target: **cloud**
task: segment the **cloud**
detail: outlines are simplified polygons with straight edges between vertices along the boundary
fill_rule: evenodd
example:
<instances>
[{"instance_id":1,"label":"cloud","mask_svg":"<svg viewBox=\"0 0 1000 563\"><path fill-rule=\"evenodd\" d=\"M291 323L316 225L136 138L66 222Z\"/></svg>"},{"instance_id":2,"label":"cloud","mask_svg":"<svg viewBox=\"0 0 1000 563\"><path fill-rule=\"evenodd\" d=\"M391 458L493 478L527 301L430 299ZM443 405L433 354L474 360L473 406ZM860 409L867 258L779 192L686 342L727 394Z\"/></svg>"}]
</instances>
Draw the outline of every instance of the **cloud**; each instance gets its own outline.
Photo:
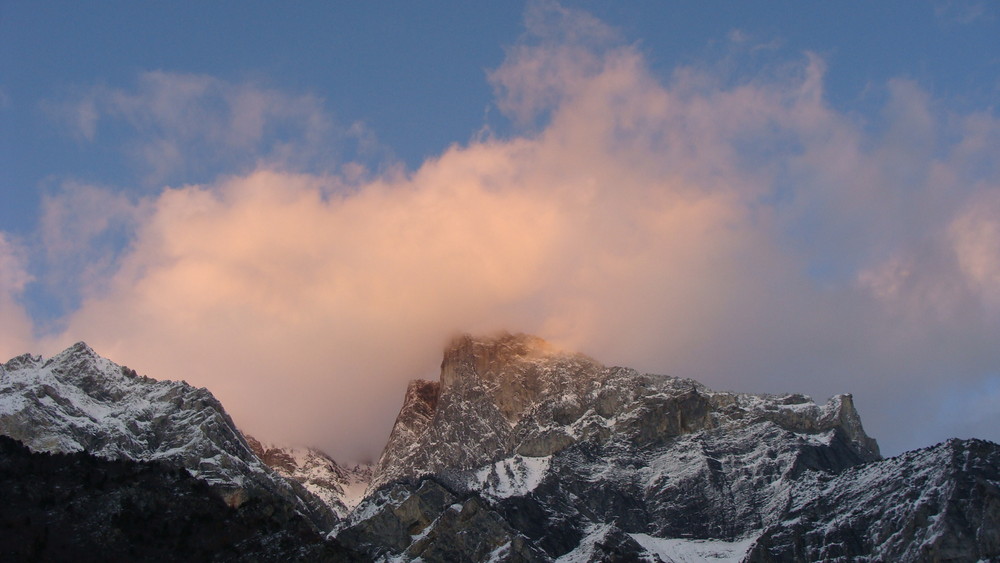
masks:
<instances>
[{"instance_id":1,"label":"cloud","mask_svg":"<svg viewBox=\"0 0 1000 563\"><path fill-rule=\"evenodd\" d=\"M407 378L435 377L441 346L456 331L516 330L535 333L608 362L699 379L713 387L755 392L855 393L868 427L890 452L927 444L971 423L958 412L951 428L920 412L937 412L942 389L980 386L999 366L997 294L997 121L991 114L967 116L944 114L917 84L895 80L878 123L865 123L824 103L824 60L808 53L768 73L734 80L708 65L680 67L668 78L652 74L640 52L588 15L540 3L528 18L528 33L491 75L501 110L523 125L520 134L456 145L410 172L350 175L347 167L306 174L281 158L258 160L252 171L163 190L142 203L141 220L133 220L135 204L109 200L131 230L129 246L99 284L87 284L81 306L49 345L84 338L101 352L159 378L183 379L211 388L249 431L320 444L341 458L378 454L398 408ZM123 119L187 156L185 138L279 155L264 133L271 119L327 123L307 96L301 113L273 114L288 98L272 92L244 98L215 79L154 74L143 77L137 94L99 96ZM108 224L70 221L50 245L56 248L74 233L92 241ZM218 114L192 103L208 91L227 100ZM315 151L309 125L288 146ZM99 201L104 195L87 189L58 197ZM52 216L71 205L61 199L50 202ZM984 437L997 439L996 431L976 425ZM169 151L142 145L170 161Z\"/></svg>"},{"instance_id":2,"label":"cloud","mask_svg":"<svg viewBox=\"0 0 1000 563\"><path fill-rule=\"evenodd\" d=\"M128 245L144 215L149 212L141 198L137 199L114 189L70 181L66 181L42 199L41 236L40 244L45 254L43 280L51 294L60 296L69 303L63 305L73 307L82 295L100 293L102 286L118 267L118 258L128 249Z\"/></svg>"},{"instance_id":3,"label":"cloud","mask_svg":"<svg viewBox=\"0 0 1000 563\"><path fill-rule=\"evenodd\" d=\"M979 297L984 307L993 312L1000 312L1000 189L995 188L977 195L950 225L950 233L959 269L972 292Z\"/></svg>"},{"instance_id":4,"label":"cloud","mask_svg":"<svg viewBox=\"0 0 1000 563\"><path fill-rule=\"evenodd\" d=\"M33 324L20 300L22 294L27 284L32 281L32 276L27 272L25 251L23 247L12 240L7 233L0 232L0 356L5 359L24 353L32 348L33 338Z\"/></svg>"},{"instance_id":5,"label":"cloud","mask_svg":"<svg viewBox=\"0 0 1000 563\"><path fill-rule=\"evenodd\" d=\"M979 22L992 20L995 16L994 8L990 3L979 0L939 0L934 3L934 16L946 22L961 25L967 25Z\"/></svg>"}]
</instances>

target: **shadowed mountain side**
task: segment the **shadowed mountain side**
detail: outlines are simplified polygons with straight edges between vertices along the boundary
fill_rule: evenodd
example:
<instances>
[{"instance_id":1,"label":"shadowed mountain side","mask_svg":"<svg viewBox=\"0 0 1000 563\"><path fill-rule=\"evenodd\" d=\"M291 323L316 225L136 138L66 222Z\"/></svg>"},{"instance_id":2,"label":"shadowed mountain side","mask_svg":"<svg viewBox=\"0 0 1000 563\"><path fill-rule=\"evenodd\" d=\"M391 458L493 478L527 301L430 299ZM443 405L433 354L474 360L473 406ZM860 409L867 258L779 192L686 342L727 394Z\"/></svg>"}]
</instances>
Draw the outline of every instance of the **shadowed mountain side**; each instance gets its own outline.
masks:
<instances>
[{"instance_id":1,"label":"shadowed mountain side","mask_svg":"<svg viewBox=\"0 0 1000 563\"><path fill-rule=\"evenodd\" d=\"M7 561L308 561L338 562L363 561L367 558L321 536L306 518L296 512L287 499L261 494L235 507L226 504L212 487L181 469L161 463L102 459L86 453L58 454L34 453L16 441L0 435L0 549L0 559Z\"/></svg>"}]
</instances>

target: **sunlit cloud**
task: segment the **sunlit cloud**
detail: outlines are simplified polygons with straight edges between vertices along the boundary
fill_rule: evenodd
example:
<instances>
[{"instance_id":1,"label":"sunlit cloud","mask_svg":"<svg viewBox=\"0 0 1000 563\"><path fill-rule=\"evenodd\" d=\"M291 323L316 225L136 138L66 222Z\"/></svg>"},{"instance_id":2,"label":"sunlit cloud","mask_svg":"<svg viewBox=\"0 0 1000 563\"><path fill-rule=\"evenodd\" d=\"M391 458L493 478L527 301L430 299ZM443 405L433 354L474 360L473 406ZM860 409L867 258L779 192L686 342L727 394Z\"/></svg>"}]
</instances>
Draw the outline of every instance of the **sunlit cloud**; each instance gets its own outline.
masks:
<instances>
[{"instance_id":1,"label":"sunlit cloud","mask_svg":"<svg viewBox=\"0 0 1000 563\"><path fill-rule=\"evenodd\" d=\"M99 134L104 119L120 119L142 133L142 157L154 171L184 168L209 143L260 159L226 177L163 189L136 203L85 186L57 193L47 202L46 243L54 256L88 251L71 241L94 241L116 224L128 232L128 246L99 268L63 332L44 343L49 349L84 338L101 352L159 378L182 379L212 389L247 429L280 439L318 443L340 456L377 455L399 406L407 378L435 376L441 347L455 331L530 331L607 362L700 379L713 387L758 392L855 393L869 428L890 452L947 437L954 430L918 413L935 410L941 389L955 382L982 382L1000 362L994 337L1000 329L996 141L1000 128L994 118L944 114L919 84L891 81L880 122L866 123L825 103L823 58L808 52L761 75L732 79L710 64L679 67L669 77L654 76L640 51L589 15L539 3L527 17L527 34L490 75L500 109L521 125L521 133L458 144L411 171L371 172L357 164L310 170L298 156L321 153L329 119L316 99L233 86L213 78L146 74L135 92L102 91L91 98L98 119L83 118L83 134ZM291 124L296 135L273 137L274 124ZM71 219L70 209L109 209ZM205 97L225 102L217 112Z\"/></svg>"}]
</instances>

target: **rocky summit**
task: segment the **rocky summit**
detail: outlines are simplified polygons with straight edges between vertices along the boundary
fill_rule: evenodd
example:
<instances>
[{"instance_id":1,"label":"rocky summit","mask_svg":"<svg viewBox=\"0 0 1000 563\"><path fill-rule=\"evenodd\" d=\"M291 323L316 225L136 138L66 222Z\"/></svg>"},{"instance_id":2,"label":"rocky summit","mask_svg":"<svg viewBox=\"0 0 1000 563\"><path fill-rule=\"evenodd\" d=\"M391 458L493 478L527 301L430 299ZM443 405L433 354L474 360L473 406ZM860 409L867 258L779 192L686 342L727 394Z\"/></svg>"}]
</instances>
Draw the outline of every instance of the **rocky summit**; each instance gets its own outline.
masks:
<instances>
[{"instance_id":1,"label":"rocky summit","mask_svg":"<svg viewBox=\"0 0 1000 563\"><path fill-rule=\"evenodd\" d=\"M190 497L188 475L205 484L235 514L197 517L269 522L256 536L243 523L232 536L240 559L265 561L311 557L387 561L755 561L1000 561L1000 446L986 441L956 440L882 460L876 441L867 435L850 395L838 395L821 405L800 394L758 395L711 390L696 381L606 366L584 355L562 351L534 336L503 334L492 338L460 336L445 351L438 381L412 381L403 394L403 404L382 455L373 468L346 468L316 449L263 444L240 433L210 392L176 382L156 382L100 357L82 343L49 360L27 354L0 366L0 433L21 441L35 452L66 452L159 467L118 469L127 499L143 495L144 483L165 482ZM225 559L223 544L200 534L197 545L206 559ZM42 468L74 463L107 471L97 462L70 457L27 461ZM119 532L92 518L80 538ZM2 537L45 537L36 524L17 521L19 533ZM27 478L22 471L0 483L16 492ZM94 500L87 506L117 514L122 505ZM125 539L115 549L142 554L142 545ZM102 477L73 483L76 491L107 480ZM294 527L294 534L273 531L276 520ZM18 502L29 508L40 496L20 496ZM176 532L157 545L177 545ZM194 510L181 501L173 511Z\"/></svg>"}]
</instances>

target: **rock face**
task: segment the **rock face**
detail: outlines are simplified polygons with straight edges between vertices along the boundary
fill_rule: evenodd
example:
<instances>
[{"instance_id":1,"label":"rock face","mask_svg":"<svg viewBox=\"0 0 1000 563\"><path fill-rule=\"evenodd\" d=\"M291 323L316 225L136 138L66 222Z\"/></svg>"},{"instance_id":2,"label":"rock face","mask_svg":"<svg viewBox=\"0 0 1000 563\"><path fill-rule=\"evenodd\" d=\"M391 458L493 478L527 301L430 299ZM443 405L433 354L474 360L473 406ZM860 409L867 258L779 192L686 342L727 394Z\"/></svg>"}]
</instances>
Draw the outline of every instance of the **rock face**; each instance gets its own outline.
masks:
<instances>
[{"instance_id":1,"label":"rock face","mask_svg":"<svg viewBox=\"0 0 1000 563\"><path fill-rule=\"evenodd\" d=\"M296 481L321 500L340 518L347 516L348 512L360 503L371 479L372 466L358 465L347 467L341 466L327 454L315 448L265 445L251 436L246 435L246 439L252 451L266 464L280 475L288 479Z\"/></svg>"},{"instance_id":2,"label":"rock face","mask_svg":"<svg viewBox=\"0 0 1000 563\"><path fill-rule=\"evenodd\" d=\"M366 558L322 537L311 524L285 500L262 493L236 507L227 505L208 484L180 469L158 462L138 462L125 459L108 460L82 452L67 454L34 453L11 438L0 436L0 547L0 561L318 561L329 562L362 561Z\"/></svg>"},{"instance_id":3,"label":"rock face","mask_svg":"<svg viewBox=\"0 0 1000 563\"><path fill-rule=\"evenodd\" d=\"M882 474L901 492L897 504L920 491L895 460L881 461L876 442L866 435L850 395L839 395L822 406L801 395L753 395L713 391L692 380L645 374L624 368L608 368L585 356L560 352L535 337L506 334L496 338L459 337L445 353L439 382L411 382L398 418L373 476L371 494L337 529L339 539L376 557L435 560L434 550L469 546L463 560L554 560L566 561L742 559L812 560L813 549L830 544L818 514L840 523L837 515L864 507L864 498L830 504L831 491L851 484L859 491L865 490L866 470ZM927 522L900 518L876 535L864 529L865 519L842 532L864 545L881 545L890 537L921 545L918 535ZM994 506L986 502L968 509L982 521L969 526L969 515L954 519L954 529L944 534L961 544L961 533L987 537L980 553L991 554L994 521L984 516ZM477 527L452 525L467 508L481 522ZM943 484L971 478L961 471L940 473ZM932 474L942 462L929 458L924 461ZM883 553L870 547L849 553ZM816 513L812 524L799 513Z\"/></svg>"},{"instance_id":4,"label":"rock face","mask_svg":"<svg viewBox=\"0 0 1000 563\"><path fill-rule=\"evenodd\" d=\"M736 431L783 432L791 442L801 441L802 463L820 462L807 454L814 449L837 451L837 455L823 461L838 469L861 462L879 459L877 443L865 434L850 395L840 395L821 407L802 395L766 396L715 392L692 380L644 374L625 368L608 368L585 356L560 352L538 338L524 335L504 335L495 339L458 338L445 353L439 383L416 381L410 384L402 409L373 475L372 488L391 482L446 470L473 469L514 456L539 458L553 455L577 443L626 444L632 449L653 449L688 435L724 435Z\"/></svg>"},{"instance_id":5,"label":"rock face","mask_svg":"<svg viewBox=\"0 0 1000 563\"><path fill-rule=\"evenodd\" d=\"M208 390L191 386L183 382L159 381L137 375L134 371L99 356L84 343L78 343L46 361L39 356L22 355L0 366L0 433L20 441L36 452L66 453L84 451L103 458L161 462L181 468L212 485L231 502L237 504L260 493L284 498L322 530L329 530L337 519L327 506L297 483L281 477L257 458L223 407Z\"/></svg>"},{"instance_id":6,"label":"rock face","mask_svg":"<svg viewBox=\"0 0 1000 563\"><path fill-rule=\"evenodd\" d=\"M936 446L906 453L885 461L852 468L838 475L814 473L796 484L789 507L779 522L769 527L760 537L747 558L749 562L842 561L995 561L1000 559L1000 446L979 440L951 440Z\"/></svg>"}]
</instances>

